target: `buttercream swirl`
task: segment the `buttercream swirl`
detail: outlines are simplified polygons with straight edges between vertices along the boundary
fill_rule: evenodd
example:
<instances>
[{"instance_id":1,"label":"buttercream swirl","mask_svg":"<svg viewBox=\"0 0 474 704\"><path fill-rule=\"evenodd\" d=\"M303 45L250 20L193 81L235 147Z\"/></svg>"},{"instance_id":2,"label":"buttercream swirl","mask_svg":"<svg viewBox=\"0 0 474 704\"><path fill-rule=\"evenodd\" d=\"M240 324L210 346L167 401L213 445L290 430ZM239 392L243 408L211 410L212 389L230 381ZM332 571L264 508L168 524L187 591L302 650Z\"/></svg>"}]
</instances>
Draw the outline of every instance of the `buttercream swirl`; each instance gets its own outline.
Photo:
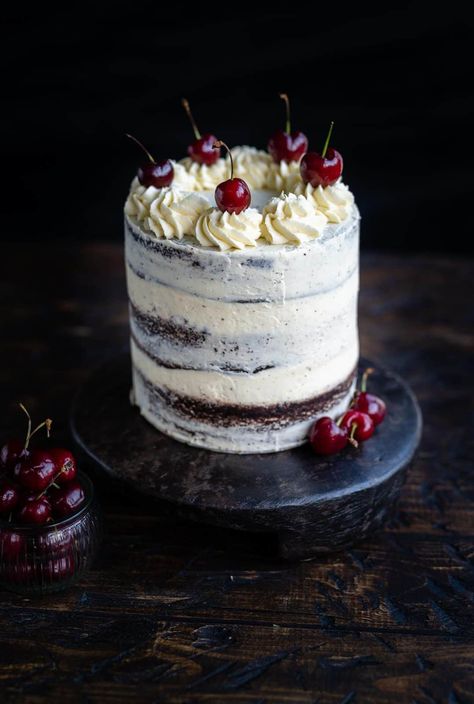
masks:
<instances>
[{"instance_id":1,"label":"buttercream swirl","mask_svg":"<svg viewBox=\"0 0 474 704\"><path fill-rule=\"evenodd\" d=\"M188 156L178 162L173 162L174 174L173 185L189 191L214 190L217 185L228 178L230 173L228 165L225 159L219 158L213 165L200 164L191 160Z\"/></svg>"},{"instance_id":2,"label":"buttercream swirl","mask_svg":"<svg viewBox=\"0 0 474 704\"><path fill-rule=\"evenodd\" d=\"M339 223L345 220L350 215L354 202L354 197L348 187L340 181L331 186L323 187L319 186L315 188L309 184L301 183L295 187L295 193L305 195L307 199L314 203L315 207L324 214L330 223Z\"/></svg>"},{"instance_id":3,"label":"buttercream swirl","mask_svg":"<svg viewBox=\"0 0 474 704\"><path fill-rule=\"evenodd\" d=\"M268 153L249 146L239 146L233 148L231 151L234 163L234 176L244 179L251 188L256 189L268 188L269 174L272 159ZM227 172L226 178L230 178L230 159L226 156Z\"/></svg>"},{"instance_id":4,"label":"buttercream swirl","mask_svg":"<svg viewBox=\"0 0 474 704\"><path fill-rule=\"evenodd\" d=\"M150 204L160 191L152 186L148 187L142 186L137 178L134 178L128 197L125 204L125 214L132 216L139 222L144 222L149 214Z\"/></svg>"},{"instance_id":5,"label":"buttercream swirl","mask_svg":"<svg viewBox=\"0 0 474 704\"><path fill-rule=\"evenodd\" d=\"M263 211L262 232L266 240L272 244L301 244L320 236L327 222L327 218L323 213L316 210L313 205L304 195L282 194L278 197L272 198Z\"/></svg>"},{"instance_id":6,"label":"buttercream swirl","mask_svg":"<svg viewBox=\"0 0 474 704\"><path fill-rule=\"evenodd\" d=\"M279 192L283 191L287 193L293 192L298 185L302 183L299 164L299 161L292 161L288 162L284 160L278 163L272 162L269 167L268 180L268 188Z\"/></svg>"},{"instance_id":7,"label":"buttercream swirl","mask_svg":"<svg viewBox=\"0 0 474 704\"><path fill-rule=\"evenodd\" d=\"M238 214L223 212L216 208L209 208L206 212L202 213L196 224L195 235L201 246L217 246L221 250L227 250L232 248L241 249L256 246L256 242L261 235L260 227L263 216L255 209L249 208Z\"/></svg>"},{"instance_id":8,"label":"buttercream swirl","mask_svg":"<svg viewBox=\"0 0 474 704\"><path fill-rule=\"evenodd\" d=\"M161 189L140 186L131 191L126 203L125 212L144 224L146 228L160 238L170 239L174 238L181 239L185 234L192 235L197 221L201 213L210 207L208 201L197 193L184 191L173 186Z\"/></svg>"}]
</instances>

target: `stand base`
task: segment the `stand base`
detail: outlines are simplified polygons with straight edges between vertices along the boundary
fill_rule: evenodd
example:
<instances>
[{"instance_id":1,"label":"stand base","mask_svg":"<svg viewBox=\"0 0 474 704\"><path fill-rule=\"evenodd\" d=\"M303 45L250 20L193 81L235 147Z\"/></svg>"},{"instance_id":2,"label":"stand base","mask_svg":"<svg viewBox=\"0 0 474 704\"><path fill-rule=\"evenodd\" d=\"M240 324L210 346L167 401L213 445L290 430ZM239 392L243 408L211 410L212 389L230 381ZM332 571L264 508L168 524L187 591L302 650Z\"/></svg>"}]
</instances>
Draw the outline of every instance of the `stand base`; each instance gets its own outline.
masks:
<instances>
[{"instance_id":1,"label":"stand base","mask_svg":"<svg viewBox=\"0 0 474 704\"><path fill-rule=\"evenodd\" d=\"M421 413L414 395L400 377L380 369L370 377L370 390L387 402L387 417L371 439L356 450L350 447L335 456L317 457L309 445L278 453L243 455L224 454L187 446L155 430L129 402L131 379L129 355L122 355L94 374L76 397L71 414L72 431L79 448L103 470L146 494L179 506L180 514L194 520L245 531L263 531L277 534L282 557L299 559L344 548L364 538L384 523L392 510L419 442L421 431ZM360 371L373 364L361 359Z\"/></svg>"}]
</instances>

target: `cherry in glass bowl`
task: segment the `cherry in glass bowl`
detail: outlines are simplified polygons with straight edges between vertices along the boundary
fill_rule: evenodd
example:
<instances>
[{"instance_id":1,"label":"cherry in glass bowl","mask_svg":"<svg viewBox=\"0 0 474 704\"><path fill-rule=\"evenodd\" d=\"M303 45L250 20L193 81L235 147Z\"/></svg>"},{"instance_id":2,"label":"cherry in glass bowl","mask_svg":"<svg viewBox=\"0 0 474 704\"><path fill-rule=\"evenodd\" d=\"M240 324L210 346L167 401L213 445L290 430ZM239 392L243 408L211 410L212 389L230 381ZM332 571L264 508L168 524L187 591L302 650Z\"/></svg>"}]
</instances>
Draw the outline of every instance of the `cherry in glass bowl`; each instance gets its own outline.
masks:
<instances>
[{"instance_id":1,"label":"cherry in glass bowl","mask_svg":"<svg viewBox=\"0 0 474 704\"><path fill-rule=\"evenodd\" d=\"M102 533L102 521L93 486L89 478L79 471L77 477L84 490L85 498L78 511L60 520L55 520L43 525L26 525L0 520L0 587L23 594L44 594L62 590L72 586L89 568L98 550Z\"/></svg>"}]
</instances>

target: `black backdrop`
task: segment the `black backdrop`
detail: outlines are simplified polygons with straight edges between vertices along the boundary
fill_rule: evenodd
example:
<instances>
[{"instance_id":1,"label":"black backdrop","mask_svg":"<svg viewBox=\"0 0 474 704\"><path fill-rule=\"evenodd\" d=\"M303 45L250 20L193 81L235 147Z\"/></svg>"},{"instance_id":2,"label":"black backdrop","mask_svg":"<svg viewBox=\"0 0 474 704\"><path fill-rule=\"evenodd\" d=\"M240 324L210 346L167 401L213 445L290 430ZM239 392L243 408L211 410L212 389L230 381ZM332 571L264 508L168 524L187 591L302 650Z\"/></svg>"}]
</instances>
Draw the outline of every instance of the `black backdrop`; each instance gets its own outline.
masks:
<instances>
[{"instance_id":1,"label":"black backdrop","mask_svg":"<svg viewBox=\"0 0 474 704\"><path fill-rule=\"evenodd\" d=\"M185 95L191 102L201 130L211 130L230 144L249 143L264 147L269 134L283 123L283 108L276 94L285 89L292 97L294 125L306 131L313 147L320 147L330 119L336 120L333 144L345 158L345 178L356 195L363 217L363 246L404 250L437 250L464 252L470 248L470 237L456 237L458 226L468 222L473 193L472 168L467 154L473 108L471 56L474 36L468 17L446 5L442 12L433 11L429 5L401 2L389 9L381 3L370 11L355 3L350 11L341 4L312 4L311 13L303 3L288 2L259 10L240 1L225 5L131 2L55 11L42 7L29 12L3 9L2 136L1 157L6 185L1 203L2 236L7 239L121 239L121 206L140 157L136 147L122 136L128 130L142 139L158 157L183 157L191 133L179 99Z\"/></svg>"}]
</instances>

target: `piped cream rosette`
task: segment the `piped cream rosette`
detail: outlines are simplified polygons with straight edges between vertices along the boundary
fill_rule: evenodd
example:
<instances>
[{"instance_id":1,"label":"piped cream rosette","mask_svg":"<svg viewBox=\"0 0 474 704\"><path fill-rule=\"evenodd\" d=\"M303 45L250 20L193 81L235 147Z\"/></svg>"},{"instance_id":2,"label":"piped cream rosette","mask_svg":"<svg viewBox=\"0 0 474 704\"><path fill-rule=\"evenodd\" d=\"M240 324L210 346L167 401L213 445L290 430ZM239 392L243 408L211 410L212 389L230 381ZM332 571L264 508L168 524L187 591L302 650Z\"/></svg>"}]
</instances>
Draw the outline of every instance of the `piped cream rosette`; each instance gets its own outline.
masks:
<instances>
[{"instance_id":1,"label":"piped cream rosette","mask_svg":"<svg viewBox=\"0 0 474 704\"><path fill-rule=\"evenodd\" d=\"M314 205L303 195L287 194L282 193L279 197L272 198L263 211L262 234L270 244L301 244L320 236L327 222L326 216L321 212L315 209Z\"/></svg>"}]
</instances>

